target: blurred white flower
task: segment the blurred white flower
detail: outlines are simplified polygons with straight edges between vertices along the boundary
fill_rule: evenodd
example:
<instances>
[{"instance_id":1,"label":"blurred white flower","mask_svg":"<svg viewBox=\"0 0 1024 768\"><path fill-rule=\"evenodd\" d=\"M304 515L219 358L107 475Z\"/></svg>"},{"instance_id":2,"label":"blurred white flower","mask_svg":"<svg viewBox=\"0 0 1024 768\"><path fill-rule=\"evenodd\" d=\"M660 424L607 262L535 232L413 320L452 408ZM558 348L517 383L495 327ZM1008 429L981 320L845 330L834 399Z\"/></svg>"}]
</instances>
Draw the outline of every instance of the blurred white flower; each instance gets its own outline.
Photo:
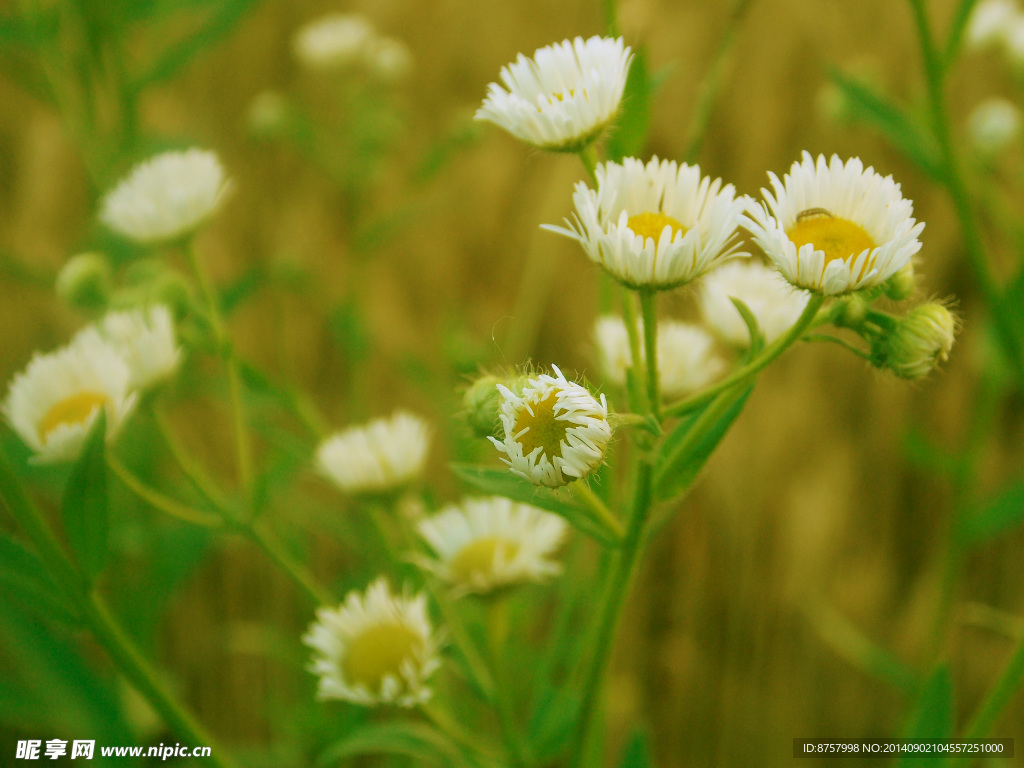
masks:
<instances>
[{"instance_id":1,"label":"blurred white flower","mask_svg":"<svg viewBox=\"0 0 1024 768\"><path fill-rule=\"evenodd\" d=\"M293 52L299 62L310 69L329 69L345 67L362 61L369 45L376 35L372 26L365 17L354 14L331 14L315 20L300 28L293 38Z\"/></svg>"},{"instance_id":2,"label":"blurred white flower","mask_svg":"<svg viewBox=\"0 0 1024 768\"><path fill-rule=\"evenodd\" d=\"M671 398L684 396L707 386L725 371L726 363L715 351L713 338L701 326L675 321L659 321L657 335L657 350L661 392L666 397ZM626 385L626 370L630 367L631 359L627 329L622 319L616 316L605 316L598 319L595 328L599 364L603 376L610 383L621 388ZM640 349L641 359L646 359L642 342ZM642 321L638 326L638 333L642 339Z\"/></svg>"},{"instance_id":3,"label":"blurred white flower","mask_svg":"<svg viewBox=\"0 0 1024 768\"><path fill-rule=\"evenodd\" d=\"M870 168L865 169L858 157L844 163L835 155L828 162L823 155L815 159L805 151L802 161L794 163L782 182L773 173L769 174L774 193L761 189L766 204L750 203L746 224L755 240L787 280L795 286L828 295L840 294L881 284L905 266L921 247L918 237L925 224L914 221L912 203L902 197L899 184L890 177L883 177Z\"/></svg>"},{"instance_id":4,"label":"blurred white flower","mask_svg":"<svg viewBox=\"0 0 1024 768\"><path fill-rule=\"evenodd\" d=\"M426 421L410 413L398 411L389 418L376 419L362 426L352 427L337 433L322 442L316 452L317 470L341 490L350 494L387 492L405 486L419 477L425 464L429 447L430 430Z\"/></svg>"},{"instance_id":5,"label":"blurred white flower","mask_svg":"<svg viewBox=\"0 0 1024 768\"><path fill-rule=\"evenodd\" d=\"M352 591L337 609L322 607L317 610L317 619L302 639L314 652L310 671L319 676L318 699L343 699L366 706L385 704L411 707L424 703L433 695L426 681L439 665L438 642L432 630L423 593L411 598L392 594L386 580L381 578L370 585L364 594Z\"/></svg>"},{"instance_id":6,"label":"blurred white flower","mask_svg":"<svg viewBox=\"0 0 1024 768\"><path fill-rule=\"evenodd\" d=\"M495 589L528 581L540 582L560 572L560 565L549 558L562 543L568 531L568 526L562 518L526 504L517 503L502 497L464 499L461 504L448 506L436 515L418 522L418 531L437 555L437 561L428 561L424 564L460 592L484 593Z\"/></svg>"},{"instance_id":7,"label":"blurred white flower","mask_svg":"<svg viewBox=\"0 0 1024 768\"><path fill-rule=\"evenodd\" d=\"M979 153L988 157L993 157L999 153L1019 135L1021 126L1021 112L1015 104L1003 98L991 98L976 106L969 115L967 124L968 132L972 144Z\"/></svg>"},{"instance_id":8,"label":"blurred white flower","mask_svg":"<svg viewBox=\"0 0 1024 768\"><path fill-rule=\"evenodd\" d=\"M96 332L114 347L128 365L131 372L129 387L133 389L146 389L174 374L179 362L181 353L176 343L174 324L170 310L165 305L154 305L149 307L109 313L96 324L83 330L78 336Z\"/></svg>"},{"instance_id":9,"label":"blurred white flower","mask_svg":"<svg viewBox=\"0 0 1024 768\"><path fill-rule=\"evenodd\" d=\"M530 378L519 395L500 384L496 385L503 396L499 414L505 437L502 442L490 436L491 442L508 457L503 459L510 467L512 472L537 485L557 487L588 475L601 465L612 434L604 394L598 400L580 385L567 381L558 368L553 366L557 376L545 374Z\"/></svg>"},{"instance_id":10,"label":"blurred white flower","mask_svg":"<svg viewBox=\"0 0 1024 768\"><path fill-rule=\"evenodd\" d=\"M24 371L16 375L1 410L13 428L35 454L33 461L39 463L74 461L81 452L86 438L101 409L106 411L106 429L108 441L115 437L135 403L135 395L129 391L130 369L119 353L94 332L79 337L67 346L49 354L36 354Z\"/></svg>"},{"instance_id":11,"label":"blurred white flower","mask_svg":"<svg viewBox=\"0 0 1024 768\"><path fill-rule=\"evenodd\" d=\"M741 220L745 202L734 198L734 187L700 175L700 167L655 159L647 163L627 157L621 164L609 162L596 167L598 190L591 190L585 182L577 183L573 197L576 211L567 228L544 225L546 229L572 238L580 242L588 256L623 284L636 289L671 289L693 280L719 260L736 254L737 227Z\"/></svg>"},{"instance_id":12,"label":"blurred white flower","mask_svg":"<svg viewBox=\"0 0 1024 768\"><path fill-rule=\"evenodd\" d=\"M750 341L748 328L729 297L737 298L746 304L756 318L766 343L770 343L793 325L802 313L810 297L808 293L796 290L773 269L766 266L759 260L751 260L727 262L705 275L698 287L699 305L705 322L727 343L738 348L749 347Z\"/></svg>"},{"instance_id":13,"label":"blurred white flower","mask_svg":"<svg viewBox=\"0 0 1024 768\"><path fill-rule=\"evenodd\" d=\"M413 57L407 45L401 40L391 37L378 37L368 46L367 60L370 71L378 78L385 82L393 83L403 81L410 73L413 66Z\"/></svg>"},{"instance_id":14,"label":"blurred white flower","mask_svg":"<svg viewBox=\"0 0 1024 768\"><path fill-rule=\"evenodd\" d=\"M531 59L519 54L515 62L502 68L500 76L503 85L491 83L482 107L476 112L476 119L490 121L531 145L554 151L578 151L593 141L613 119L619 107L632 54L622 40L594 36L586 41L579 37L539 49Z\"/></svg>"},{"instance_id":15,"label":"blurred white flower","mask_svg":"<svg viewBox=\"0 0 1024 768\"><path fill-rule=\"evenodd\" d=\"M148 244L174 239L192 233L214 212L222 201L229 185L215 152L193 148L188 150L165 152L138 165L101 201L100 220L112 230L139 243Z\"/></svg>"},{"instance_id":16,"label":"blurred white flower","mask_svg":"<svg viewBox=\"0 0 1024 768\"><path fill-rule=\"evenodd\" d=\"M1016 20L1018 13L1014 0L984 0L977 4L972 12L965 31L965 41L968 46L974 48L981 48L1005 44L1007 32Z\"/></svg>"}]
</instances>

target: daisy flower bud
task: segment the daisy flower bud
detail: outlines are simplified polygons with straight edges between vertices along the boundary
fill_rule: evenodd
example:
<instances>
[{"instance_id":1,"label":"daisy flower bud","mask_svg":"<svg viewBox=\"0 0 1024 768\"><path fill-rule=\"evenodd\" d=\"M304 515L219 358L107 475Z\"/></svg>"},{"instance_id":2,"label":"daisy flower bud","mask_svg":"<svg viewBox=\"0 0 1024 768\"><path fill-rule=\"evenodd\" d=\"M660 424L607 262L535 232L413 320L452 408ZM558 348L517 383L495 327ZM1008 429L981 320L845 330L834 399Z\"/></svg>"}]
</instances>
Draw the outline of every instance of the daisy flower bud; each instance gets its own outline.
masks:
<instances>
[{"instance_id":1,"label":"daisy flower bud","mask_svg":"<svg viewBox=\"0 0 1024 768\"><path fill-rule=\"evenodd\" d=\"M671 398L684 396L707 386L725 371L726 363L715 351L713 338L701 326L675 321L663 321L658 324L656 341L661 391L665 397ZM632 365L627 329L622 319L615 316L605 316L598 319L595 328L599 365L605 380L620 388L625 386L627 369ZM638 333L642 336L642 321L638 326ZM641 357L645 354L641 344Z\"/></svg>"},{"instance_id":2,"label":"daisy flower bud","mask_svg":"<svg viewBox=\"0 0 1024 768\"><path fill-rule=\"evenodd\" d=\"M601 465L612 434L606 402L603 393L597 400L585 388L566 379L558 368L553 366L556 376L545 374L530 378L519 395L500 383L498 388L502 396L500 418L504 433L504 441L488 438L508 458L502 459L509 465L512 472L537 485L558 487L590 474Z\"/></svg>"},{"instance_id":3,"label":"daisy flower bud","mask_svg":"<svg viewBox=\"0 0 1024 768\"><path fill-rule=\"evenodd\" d=\"M58 274L55 287L58 296L72 306L88 309L105 306L109 300L112 287L111 265L103 253L89 252L76 255L67 262Z\"/></svg>"},{"instance_id":4,"label":"daisy flower bud","mask_svg":"<svg viewBox=\"0 0 1024 768\"><path fill-rule=\"evenodd\" d=\"M106 410L107 441L115 437L135 403L135 395L130 392L131 369L116 350L94 332L82 335L67 346L53 353L35 355L25 370L13 379L5 401L0 409L13 428L35 453L33 463L50 463L76 460L100 409Z\"/></svg>"},{"instance_id":5,"label":"daisy flower bud","mask_svg":"<svg viewBox=\"0 0 1024 768\"><path fill-rule=\"evenodd\" d=\"M309 670L319 677L318 698L344 700L367 706L386 704L411 707L424 703L433 695L426 681L440 664L438 642L429 620L425 595L412 597L393 595L385 579L381 578L370 585L364 593L350 592L338 609L322 607L317 610L317 618L301 640L315 652Z\"/></svg>"},{"instance_id":6,"label":"daisy flower bud","mask_svg":"<svg viewBox=\"0 0 1024 768\"><path fill-rule=\"evenodd\" d=\"M913 204L902 197L899 185L890 177L882 177L855 157L844 164L836 155L828 162L822 155L815 160L806 151L801 162L794 163L783 181L769 172L773 192L762 189L766 204L750 206L745 224L757 243L789 282L796 286L827 295L837 295L882 284L905 266L921 247L918 236L925 226L912 218Z\"/></svg>"},{"instance_id":7,"label":"daisy flower bud","mask_svg":"<svg viewBox=\"0 0 1024 768\"><path fill-rule=\"evenodd\" d=\"M492 82L482 106L476 113L476 119L490 121L527 143L543 149L570 152L578 151L593 142L613 119L620 104L632 55L621 39L604 38L595 36L585 41L580 37L536 50L532 59L520 54L515 62L502 68L500 75L503 86Z\"/></svg>"},{"instance_id":8,"label":"daisy flower bud","mask_svg":"<svg viewBox=\"0 0 1024 768\"><path fill-rule=\"evenodd\" d=\"M173 375L177 368L181 353L176 343L174 324L170 310L165 305L155 305L147 308L137 308L129 311L109 313L94 326L87 327L79 335L97 333L114 347L128 365L131 373L128 386L133 389L145 390Z\"/></svg>"},{"instance_id":9,"label":"daisy flower bud","mask_svg":"<svg viewBox=\"0 0 1024 768\"><path fill-rule=\"evenodd\" d=\"M892 276L885 284L885 293L887 297L895 301L900 301L913 295L917 289L917 285L913 261L910 261L901 269Z\"/></svg>"},{"instance_id":10,"label":"daisy flower bud","mask_svg":"<svg viewBox=\"0 0 1024 768\"><path fill-rule=\"evenodd\" d=\"M749 330L730 298L736 298L746 304L756 318L766 343L770 343L794 325L804 310L809 299L809 293L796 290L780 276L777 271L766 266L760 260L730 261L714 269L703 278L698 287L699 304L703 318L718 336L733 347L746 349L751 343Z\"/></svg>"},{"instance_id":11,"label":"daisy flower bud","mask_svg":"<svg viewBox=\"0 0 1024 768\"><path fill-rule=\"evenodd\" d=\"M465 499L461 504L448 506L436 515L421 521L417 526L420 534L437 555L437 561L427 561L424 565L460 592L486 593L496 589L530 581L539 583L560 572L560 564L547 558L563 543L569 528L562 518L526 504L517 503L502 497Z\"/></svg>"},{"instance_id":12,"label":"daisy flower bud","mask_svg":"<svg viewBox=\"0 0 1024 768\"><path fill-rule=\"evenodd\" d=\"M957 331L957 318L944 306L936 301L915 308L899 321L894 331L876 339L872 349L872 359L878 367L886 367L899 377L906 379L920 379L926 377L939 363L947 360Z\"/></svg>"},{"instance_id":13,"label":"daisy flower bud","mask_svg":"<svg viewBox=\"0 0 1024 768\"><path fill-rule=\"evenodd\" d=\"M685 284L704 273L720 260L736 253L737 226L741 222L745 203L734 198L734 187L701 175L699 167L654 159L646 164L636 159L626 157L621 164L610 162L596 166L597 190L590 189L585 182L577 183L573 197L576 212L566 228L544 225L544 229L578 240L590 259L601 266L617 280L630 288L664 290Z\"/></svg>"},{"instance_id":14,"label":"daisy flower bud","mask_svg":"<svg viewBox=\"0 0 1024 768\"><path fill-rule=\"evenodd\" d=\"M316 450L316 463L318 471L342 491L349 494L378 494L400 489L414 481L421 475L428 454L430 429L426 421L410 413L398 411L389 418L376 419L362 426L348 428L324 440Z\"/></svg>"},{"instance_id":15,"label":"daisy flower bud","mask_svg":"<svg viewBox=\"0 0 1024 768\"><path fill-rule=\"evenodd\" d=\"M153 244L186 236L194 232L221 204L230 185L215 152L194 148L189 150L164 152L138 165L101 201L100 219L106 226L121 235L142 244Z\"/></svg>"}]
</instances>

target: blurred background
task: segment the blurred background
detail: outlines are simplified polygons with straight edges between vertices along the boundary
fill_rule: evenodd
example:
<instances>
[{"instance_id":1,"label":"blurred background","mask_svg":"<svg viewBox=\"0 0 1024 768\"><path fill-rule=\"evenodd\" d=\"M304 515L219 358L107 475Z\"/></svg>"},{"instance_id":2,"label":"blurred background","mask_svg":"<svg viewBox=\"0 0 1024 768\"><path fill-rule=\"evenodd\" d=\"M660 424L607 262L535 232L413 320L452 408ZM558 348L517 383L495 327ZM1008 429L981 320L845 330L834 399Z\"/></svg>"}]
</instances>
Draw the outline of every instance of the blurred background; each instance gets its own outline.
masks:
<instances>
[{"instance_id":1,"label":"blurred background","mask_svg":"<svg viewBox=\"0 0 1024 768\"><path fill-rule=\"evenodd\" d=\"M92 317L57 298L53 281L71 255L100 248L115 261L123 286L142 279L133 254L96 224L97 198L133 164L162 148L195 145L216 150L234 182L232 196L198 242L229 305L231 330L241 355L279 381L307 392L333 428L409 407L437 423L429 485L436 502L465 492L446 468L449 461L497 458L458 421L459 388L481 369L533 361L598 378L592 352L599 275L575 244L539 229L570 214L572 185L585 175L577 157L539 153L471 117L502 65L553 41L606 32L599 2L314 2L310 0L147 0L131 12L100 2L7 4L0 32L0 372L6 382L39 350L55 349ZM917 270L923 298L955 296L964 327L947 365L925 382L901 382L833 345L803 345L766 371L740 419L648 556L623 623L608 692L608 754L616 754L637 723L647 722L657 766L789 764L794 737L871 737L897 734L911 700L891 682L940 653L950 663L959 724L966 720L1005 663L1024 615L1024 530L1012 528L967 550L947 623L936 629L952 515L999 499L1015 517L1024 462L1021 397L994 346L949 200L942 189L852 111L828 74L843 71L921 113L924 82L911 14L904 3L754 0L739 30L698 161L703 171L756 196L771 170L781 175L803 151L856 157L897 179L926 226ZM152 512L122 492L113 536L122 567L103 577L115 608L213 732L254 765L305 765L319 740L356 715L346 704L315 704L300 638L312 609L245 541L217 540L173 521L151 524ZM54 629L10 603L0 624L0 764L11 759L13 740L80 731L143 744L167 739L146 708L111 672L102 653L73 631ZM661 79L653 100L647 155L682 158L700 89L730 17L729 3L628 0L617 7L621 32ZM350 510L305 468L312 443L268 409L257 413L261 458L280 471L266 481L267 509L310 566L339 596L370 573L347 541ZM304 69L292 53L293 34L303 25L328 12L356 12L408 47L409 66L384 76ZM226 478L231 476L227 411L213 383L215 363L197 357L169 402L183 441ZM968 148L967 115L990 95L1020 103L1023 90L1003 56L968 51L951 76L953 135ZM1005 211L1019 211L1022 158L1019 137L991 160L971 160L971 182L980 196L998 195ZM1002 284L1019 270L1021 241L984 233L993 270ZM177 482L147 450L147 424L133 424L120 453L168 483ZM56 42L42 57L14 22L21 13L50 13ZM44 503L58 503L61 470L28 468ZM1017 697L993 735L1024 738L1024 701ZM694 293L683 288L662 302L666 315L692 315ZM930 3L936 27L946 28L957 2ZM3 430L8 454L26 454L10 430ZM114 81L138 83L127 100L110 88ZM94 103L82 101L82 82L93 83Z\"/></svg>"}]
</instances>

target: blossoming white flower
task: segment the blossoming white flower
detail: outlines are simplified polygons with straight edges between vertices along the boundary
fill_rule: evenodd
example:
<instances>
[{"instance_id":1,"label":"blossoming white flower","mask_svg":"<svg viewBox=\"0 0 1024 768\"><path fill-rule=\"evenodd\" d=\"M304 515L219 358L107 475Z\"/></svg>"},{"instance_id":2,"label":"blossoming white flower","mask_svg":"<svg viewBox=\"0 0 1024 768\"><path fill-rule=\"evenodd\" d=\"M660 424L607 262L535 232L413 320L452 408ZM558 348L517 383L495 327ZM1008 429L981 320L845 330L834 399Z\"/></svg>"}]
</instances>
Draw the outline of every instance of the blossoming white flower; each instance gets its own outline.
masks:
<instances>
[{"instance_id":1,"label":"blossoming white flower","mask_svg":"<svg viewBox=\"0 0 1024 768\"><path fill-rule=\"evenodd\" d=\"M517 503L502 497L464 499L461 504L448 506L438 514L418 523L418 530L438 556L438 562L429 561L425 563L444 580L463 592L482 592L527 581L541 581L560 572L560 564L547 558L561 545L568 531L567 524L559 517L529 505Z\"/></svg>"},{"instance_id":2,"label":"blossoming white flower","mask_svg":"<svg viewBox=\"0 0 1024 768\"><path fill-rule=\"evenodd\" d=\"M380 578L369 586L365 593L350 592L338 609L321 607L303 640L315 653L309 670L319 676L318 699L345 699L368 707L387 703L409 708L428 701L433 694L426 681L439 665L438 642L432 631L424 594L412 597L392 595L386 579Z\"/></svg>"},{"instance_id":3,"label":"blossoming white flower","mask_svg":"<svg viewBox=\"0 0 1024 768\"><path fill-rule=\"evenodd\" d=\"M592 191L585 182L577 183L573 198L576 210L568 229L546 225L546 229L578 240L589 257L621 282L632 288L669 289L689 282L711 267L717 260L736 254L736 238L745 203L734 198L734 187L700 175L700 167L655 159L646 164L628 157L620 164L610 162L597 166L598 189Z\"/></svg>"},{"instance_id":4,"label":"blossoming white flower","mask_svg":"<svg viewBox=\"0 0 1024 768\"><path fill-rule=\"evenodd\" d=\"M553 366L556 376L544 374L529 379L519 395L502 385L497 386L502 395L500 418L505 437L503 442L490 437L495 446L505 455L512 472L538 485L557 487L588 475L600 466L612 434L604 394L597 400L583 387L566 379L558 368Z\"/></svg>"},{"instance_id":5,"label":"blossoming white flower","mask_svg":"<svg viewBox=\"0 0 1024 768\"><path fill-rule=\"evenodd\" d=\"M316 463L320 472L345 493L379 493L398 488L416 479L422 472L428 453L430 428L424 420L407 412L398 411L389 418L376 419L362 426L352 427L337 433L321 443L316 452Z\"/></svg>"},{"instance_id":6,"label":"blossoming white flower","mask_svg":"<svg viewBox=\"0 0 1024 768\"><path fill-rule=\"evenodd\" d=\"M981 48L993 45L998 45L1006 42L1006 34L1018 14L1015 2L1011 0L984 0L976 5L972 12L965 31L965 38L968 45L973 48Z\"/></svg>"},{"instance_id":7,"label":"blossoming white flower","mask_svg":"<svg viewBox=\"0 0 1024 768\"><path fill-rule=\"evenodd\" d=\"M97 332L116 349L128 365L131 372L129 383L131 389L145 389L172 375L178 366L181 352L176 343L173 320L169 309L163 305L154 305L147 308L138 308L128 311L108 313L97 325L86 328L79 335Z\"/></svg>"},{"instance_id":8,"label":"blossoming white flower","mask_svg":"<svg viewBox=\"0 0 1024 768\"><path fill-rule=\"evenodd\" d=\"M365 17L354 14L331 14L310 22L297 32L293 40L293 52L300 63L311 69L328 69L344 67L360 61L366 52L368 46L375 36L372 25Z\"/></svg>"},{"instance_id":9,"label":"blossoming white flower","mask_svg":"<svg viewBox=\"0 0 1024 768\"><path fill-rule=\"evenodd\" d=\"M213 213L222 201L229 185L215 152L193 148L188 150L164 152L138 165L102 200L100 220L114 231L139 243L148 244L177 238L191 233Z\"/></svg>"},{"instance_id":10,"label":"blossoming white flower","mask_svg":"<svg viewBox=\"0 0 1024 768\"><path fill-rule=\"evenodd\" d=\"M758 260L751 259L743 262L735 261L724 264L705 275L699 286L699 304L705 322L728 344L740 348L750 346L749 330L729 297L743 301L752 312L767 343L771 342L791 327L802 313L809 299L809 293L796 290L775 271Z\"/></svg>"},{"instance_id":11,"label":"blossoming white flower","mask_svg":"<svg viewBox=\"0 0 1024 768\"><path fill-rule=\"evenodd\" d=\"M696 391L708 385L725 371L725 361L715 351L713 338L701 326L677 321L663 321L658 323L657 338L657 350L661 391L666 398L679 397ZM631 363L628 334L624 321L616 316L605 316L598 319L595 328L599 362L603 376L609 382L619 387L625 386L627 370ZM638 328L641 339L643 331L641 321ZM644 348L641 343L640 354L644 360Z\"/></svg>"},{"instance_id":12,"label":"blossoming white flower","mask_svg":"<svg viewBox=\"0 0 1024 768\"><path fill-rule=\"evenodd\" d=\"M967 125L970 141L979 153L988 157L994 157L1019 135L1021 126L1021 112L1015 104L1003 98L990 98L977 105L969 116Z\"/></svg>"},{"instance_id":13,"label":"blossoming white flower","mask_svg":"<svg viewBox=\"0 0 1024 768\"><path fill-rule=\"evenodd\" d=\"M105 342L95 333L83 335L64 348L52 353L35 355L25 370L13 378L2 411L16 432L35 453L34 462L45 463L75 460L81 452L86 438L101 408L105 409L107 440L112 440L135 404L135 396L128 390L131 373L127 364L113 347Z\"/></svg>"},{"instance_id":14,"label":"blossoming white flower","mask_svg":"<svg viewBox=\"0 0 1024 768\"><path fill-rule=\"evenodd\" d=\"M632 55L621 39L595 37L585 41L580 37L536 50L532 59L520 54L515 62L502 68L500 76L503 86L492 82L482 106L476 113L476 119L490 121L527 143L552 151L577 151L592 142L615 116L621 100Z\"/></svg>"},{"instance_id":15,"label":"blossoming white flower","mask_svg":"<svg viewBox=\"0 0 1024 768\"><path fill-rule=\"evenodd\" d=\"M883 177L870 168L865 169L858 157L844 163L835 155L828 163L823 155L816 161L805 151L802 162L796 162L782 182L773 173L769 174L774 193L761 189L767 204L751 204L746 222L756 241L787 280L794 285L828 295L840 294L880 284L904 267L921 247L918 237L925 225L912 219L912 203L902 197L899 184L890 177Z\"/></svg>"}]
</instances>

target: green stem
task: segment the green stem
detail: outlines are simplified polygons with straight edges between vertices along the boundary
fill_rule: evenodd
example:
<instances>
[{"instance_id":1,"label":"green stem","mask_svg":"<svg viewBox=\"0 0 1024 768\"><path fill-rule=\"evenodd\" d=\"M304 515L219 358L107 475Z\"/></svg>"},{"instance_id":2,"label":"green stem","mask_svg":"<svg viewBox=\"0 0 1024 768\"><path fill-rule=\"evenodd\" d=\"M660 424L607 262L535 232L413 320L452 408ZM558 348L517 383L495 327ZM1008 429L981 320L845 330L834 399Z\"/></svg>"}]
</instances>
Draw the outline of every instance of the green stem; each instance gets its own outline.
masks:
<instances>
[{"instance_id":1,"label":"green stem","mask_svg":"<svg viewBox=\"0 0 1024 768\"><path fill-rule=\"evenodd\" d=\"M577 480L571 484L572 490L587 506L598 520L604 525L620 540L625 537L625 530L620 522L602 500L594 493L585 480Z\"/></svg>"},{"instance_id":2,"label":"green stem","mask_svg":"<svg viewBox=\"0 0 1024 768\"><path fill-rule=\"evenodd\" d=\"M316 605L333 605L337 602L334 596L318 582L308 569L293 557L271 531L256 523L249 521L238 521L237 527L264 551L273 562L278 565Z\"/></svg>"},{"instance_id":3,"label":"green stem","mask_svg":"<svg viewBox=\"0 0 1024 768\"><path fill-rule=\"evenodd\" d=\"M578 154L587 172L589 178L595 189L598 184L596 169L598 162L598 157L593 142L579 151Z\"/></svg>"},{"instance_id":4,"label":"green stem","mask_svg":"<svg viewBox=\"0 0 1024 768\"><path fill-rule=\"evenodd\" d=\"M639 292L643 324L644 343L646 356L645 365L647 376L647 385L648 399L652 415L660 424L662 407L659 377L659 366L657 356L657 292L644 290Z\"/></svg>"},{"instance_id":5,"label":"green stem","mask_svg":"<svg viewBox=\"0 0 1024 768\"><path fill-rule=\"evenodd\" d=\"M623 318L627 333L630 351L630 366L627 380L630 408L635 412L647 410L647 404L644 399L642 388L637 377L641 375L644 369L641 343L633 291L622 289L622 298Z\"/></svg>"},{"instance_id":6,"label":"green stem","mask_svg":"<svg viewBox=\"0 0 1024 768\"><path fill-rule=\"evenodd\" d=\"M503 737L513 766L526 766L532 763L516 722L511 684L506 673L505 655L508 635L508 607L506 595L501 594L489 598L488 613L488 634L494 679L496 683L494 702L496 708Z\"/></svg>"},{"instance_id":7,"label":"green stem","mask_svg":"<svg viewBox=\"0 0 1024 768\"><path fill-rule=\"evenodd\" d=\"M585 766L600 699L616 631L637 567L645 538L645 529L651 506L652 468L645 458L640 458L637 467L636 484L631 514L622 548L616 556L602 599L596 632L596 638L581 689L581 704L570 753L572 764L578 768Z\"/></svg>"},{"instance_id":8,"label":"green stem","mask_svg":"<svg viewBox=\"0 0 1024 768\"><path fill-rule=\"evenodd\" d=\"M719 42L707 74L703 79L693 112L688 134L687 148L683 156L687 163L694 162L705 140L711 117L724 77L727 62L736 42L738 29L754 0L737 0L732 8L727 26Z\"/></svg>"},{"instance_id":9,"label":"green stem","mask_svg":"<svg viewBox=\"0 0 1024 768\"><path fill-rule=\"evenodd\" d=\"M496 693L496 686L485 659L464 627L461 619L452 606L450 600L442 593L443 587L433 586L433 582L428 580L428 587L443 616L448 631L467 664L473 683L486 701L493 704Z\"/></svg>"},{"instance_id":10,"label":"green stem","mask_svg":"<svg viewBox=\"0 0 1024 768\"><path fill-rule=\"evenodd\" d=\"M603 8L606 28L608 36L614 38L619 36L617 17L616 0L603 0Z\"/></svg>"},{"instance_id":11,"label":"green stem","mask_svg":"<svg viewBox=\"0 0 1024 768\"><path fill-rule=\"evenodd\" d=\"M238 363L230 347L230 339L219 306L212 282L199 256L195 245L192 241L185 249L209 309L209 314L214 333L227 370L229 395L231 405L232 421L239 484L246 496L252 486L253 470L251 448L242 400L241 382Z\"/></svg>"},{"instance_id":12,"label":"green stem","mask_svg":"<svg viewBox=\"0 0 1024 768\"><path fill-rule=\"evenodd\" d=\"M1024 345L1016 332L1014 319L1002 297L998 284L987 260L976 213L970 199L952 137L944 94L945 71L942 58L931 35L924 0L910 0L925 68L931 126L941 154L942 176L941 180L952 200L957 218L964 237L967 260L979 289L992 314L998 336L1020 382L1024 380Z\"/></svg>"},{"instance_id":13,"label":"green stem","mask_svg":"<svg viewBox=\"0 0 1024 768\"><path fill-rule=\"evenodd\" d=\"M165 686L156 672L118 625L98 594L89 588L85 580L72 564L66 552L34 503L30 500L4 456L0 453L0 496L17 522L32 542L38 553L66 594L75 604L85 622L115 664L136 689L146 698L168 727L183 740L195 746L210 746L212 764L221 768L233 768L234 764L212 738Z\"/></svg>"},{"instance_id":14,"label":"green stem","mask_svg":"<svg viewBox=\"0 0 1024 768\"><path fill-rule=\"evenodd\" d=\"M178 467L199 493L212 505L219 510L229 509L230 505L224 495L201 466L183 445L174 433L165 415L162 410L154 406L153 413L157 430Z\"/></svg>"},{"instance_id":15,"label":"green stem","mask_svg":"<svg viewBox=\"0 0 1024 768\"><path fill-rule=\"evenodd\" d=\"M667 407L664 413L671 416L681 416L705 405L715 399L718 395L757 374L777 358L811 325L823 303L825 297L819 294L812 294L802 314L796 322L787 332L765 347L758 356L709 388Z\"/></svg>"},{"instance_id":16,"label":"green stem","mask_svg":"<svg viewBox=\"0 0 1024 768\"><path fill-rule=\"evenodd\" d=\"M1024 638L1018 644L1002 674L967 727L962 739L973 740L986 738L996 723L1000 715L1024 682ZM951 763L951 768L967 765L974 758L966 755L961 755Z\"/></svg>"},{"instance_id":17,"label":"green stem","mask_svg":"<svg viewBox=\"0 0 1024 768\"><path fill-rule=\"evenodd\" d=\"M137 477L112 454L108 452L106 456L107 465L127 488L138 497L156 509L176 518L189 523L206 527L216 527L222 525L222 520L218 517L187 506L165 495L149 486Z\"/></svg>"}]
</instances>

